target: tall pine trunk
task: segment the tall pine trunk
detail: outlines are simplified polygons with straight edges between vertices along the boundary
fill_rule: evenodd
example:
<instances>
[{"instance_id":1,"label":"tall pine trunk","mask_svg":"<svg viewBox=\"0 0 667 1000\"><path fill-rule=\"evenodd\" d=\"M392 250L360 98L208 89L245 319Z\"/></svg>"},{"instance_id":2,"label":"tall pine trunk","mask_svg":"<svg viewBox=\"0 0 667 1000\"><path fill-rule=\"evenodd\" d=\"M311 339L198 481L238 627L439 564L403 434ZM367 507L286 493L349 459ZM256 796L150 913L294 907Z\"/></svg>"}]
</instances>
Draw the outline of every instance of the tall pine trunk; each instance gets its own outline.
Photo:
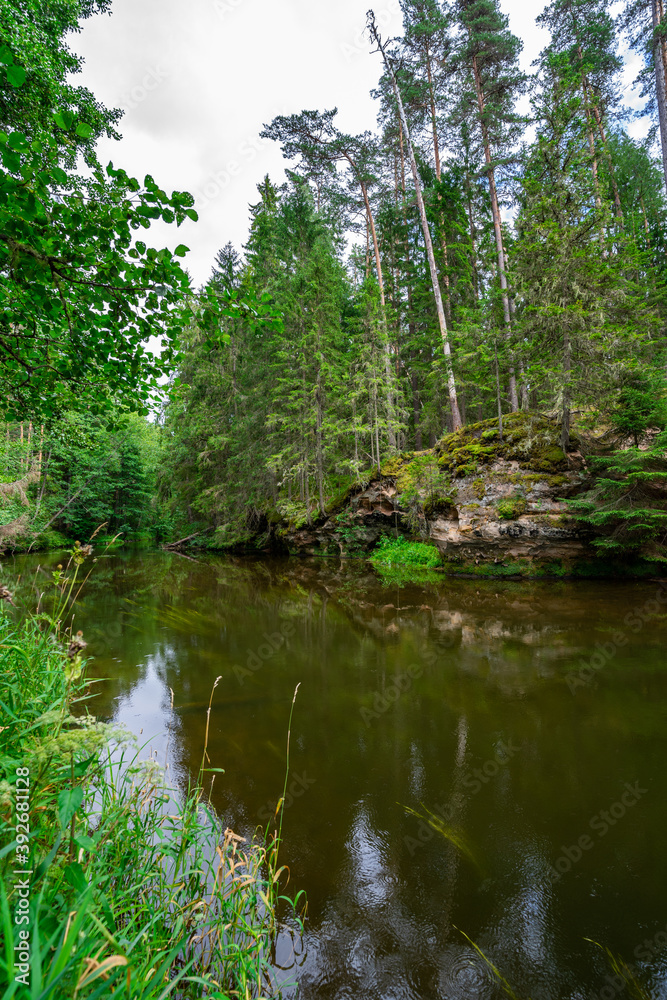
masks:
<instances>
[{"instance_id":1,"label":"tall pine trunk","mask_svg":"<svg viewBox=\"0 0 667 1000\"><path fill-rule=\"evenodd\" d=\"M507 340L511 341L512 327L510 303L505 263L505 256L500 211L491 152L490 139L485 119L485 102L480 74L476 56L472 56L472 66L479 111L487 175L489 182L489 189L498 264L498 271L504 320ZM514 365L510 363L509 380L509 392L512 411L517 412L519 408L515 370Z\"/></svg>"},{"instance_id":2,"label":"tall pine trunk","mask_svg":"<svg viewBox=\"0 0 667 1000\"><path fill-rule=\"evenodd\" d=\"M439 141L434 90L433 85L430 52L427 44L426 49L426 63L433 142L436 177L438 184L441 180L441 164L439 150ZM438 200L441 244L443 255L443 282L445 289L444 307L447 322L450 326L452 322L451 297L448 256L448 250L445 233L441 194L438 192Z\"/></svg>"},{"instance_id":3,"label":"tall pine trunk","mask_svg":"<svg viewBox=\"0 0 667 1000\"><path fill-rule=\"evenodd\" d=\"M376 229L367 189L361 173L356 163L348 153L343 154L350 164L358 179L367 215L367 220L372 238L381 303L383 335L383 345L385 372L387 378L386 397L388 442L391 449L396 449L395 420L395 408L393 394L391 388L391 355L386 317L386 305L383 272Z\"/></svg>"},{"instance_id":4,"label":"tall pine trunk","mask_svg":"<svg viewBox=\"0 0 667 1000\"><path fill-rule=\"evenodd\" d=\"M570 402L571 397L570 388L571 358L571 349L568 329L565 327L563 335L563 392L561 426L561 446L564 453L567 449L570 442L570 417L571 419Z\"/></svg>"},{"instance_id":5,"label":"tall pine trunk","mask_svg":"<svg viewBox=\"0 0 667 1000\"><path fill-rule=\"evenodd\" d=\"M414 181L416 198L425 242L434 296L445 357L447 373L448 392L454 430L458 430L462 425L451 359L451 353L446 320L429 227L424 204L421 179L417 165L408 125L398 85L391 62L381 42L375 23L373 14L369 11L369 27L371 35L383 57L384 63L390 78L398 107L410 161Z\"/></svg>"},{"instance_id":6,"label":"tall pine trunk","mask_svg":"<svg viewBox=\"0 0 667 1000\"><path fill-rule=\"evenodd\" d=\"M662 5L659 0L651 0L653 35L653 51L656 85L656 98L658 111L663 167L665 182L667 189L667 108L666 75L667 61L665 49L667 44L661 34L662 24Z\"/></svg>"}]
</instances>

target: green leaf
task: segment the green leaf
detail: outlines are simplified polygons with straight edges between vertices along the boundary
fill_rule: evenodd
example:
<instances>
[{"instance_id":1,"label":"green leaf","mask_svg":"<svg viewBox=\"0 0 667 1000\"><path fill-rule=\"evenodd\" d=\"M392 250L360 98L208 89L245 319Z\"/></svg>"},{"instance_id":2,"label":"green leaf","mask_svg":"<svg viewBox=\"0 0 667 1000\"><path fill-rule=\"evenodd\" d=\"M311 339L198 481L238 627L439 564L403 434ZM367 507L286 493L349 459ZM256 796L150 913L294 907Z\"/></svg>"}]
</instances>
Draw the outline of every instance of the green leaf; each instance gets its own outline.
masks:
<instances>
[{"instance_id":1,"label":"green leaf","mask_svg":"<svg viewBox=\"0 0 667 1000\"><path fill-rule=\"evenodd\" d=\"M14 65L6 66L6 73L9 83L16 87L20 87L25 83L26 77L26 71L22 67Z\"/></svg>"},{"instance_id":2,"label":"green leaf","mask_svg":"<svg viewBox=\"0 0 667 1000\"><path fill-rule=\"evenodd\" d=\"M67 827L72 818L81 806L83 802L83 789L79 786L62 791L58 796L58 815L62 827Z\"/></svg>"},{"instance_id":3,"label":"green leaf","mask_svg":"<svg viewBox=\"0 0 667 1000\"><path fill-rule=\"evenodd\" d=\"M79 892L85 892L88 888L88 883L81 865L77 862L73 862L64 869L64 877L69 884Z\"/></svg>"},{"instance_id":4,"label":"green leaf","mask_svg":"<svg viewBox=\"0 0 667 1000\"><path fill-rule=\"evenodd\" d=\"M26 136L19 132L14 132L9 135L8 139L8 143L11 148L18 151L23 151L29 149L29 142Z\"/></svg>"},{"instance_id":5,"label":"green leaf","mask_svg":"<svg viewBox=\"0 0 667 1000\"><path fill-rule=\"evenodd\" d=\"M78 778L83 777L94 762L95 763L98 759L97 755L93 755L88 758L75 764L73 771L74 776Z\"/></svg>"},{"instance_id":6,"label":"green leaf","mask_svg":"<svg viewBox=\"0 0 667 1000\"><path fill-rule=\"evenodd\" d=\"M88 851L93 851L97 845L94 840L86 835L82 834L79 834L74 837L74 842L78 847Z\"/></svg>"},{"instance_id":7,"label":"green leaf","mask_svg":"<svg viewBox=\"0 0 667 1000\"><path fill-rule=\"evenodd\" d=\"M86 123L80 122L82 123L77 124L76 131L76 135L80 137L85 139L89 138L92 134L93 130L91 126Z\"/></svg>"},{"instance_id":8,"label":"green leaf","mask_svg":"<svg viewBox=\"0 0 667 1000\"><path fill-rule=\"evenodd\" d=\"M74 121L74 115L70 112L67 111L63 112L56 113L54 120L57 126L65 131L69 131Z\"/></svg>"},{"instance_id":9,"label":"green leaf","mask_svg":"<svg viewBox=\"0 0 667 1000\"><path fill-rule=\"evenodd\" d=\"M183 244L179 244L175 249L174 254L179 257L183 257L189 252L190 248L189 248Z\"/></svg>"}]
</instances>

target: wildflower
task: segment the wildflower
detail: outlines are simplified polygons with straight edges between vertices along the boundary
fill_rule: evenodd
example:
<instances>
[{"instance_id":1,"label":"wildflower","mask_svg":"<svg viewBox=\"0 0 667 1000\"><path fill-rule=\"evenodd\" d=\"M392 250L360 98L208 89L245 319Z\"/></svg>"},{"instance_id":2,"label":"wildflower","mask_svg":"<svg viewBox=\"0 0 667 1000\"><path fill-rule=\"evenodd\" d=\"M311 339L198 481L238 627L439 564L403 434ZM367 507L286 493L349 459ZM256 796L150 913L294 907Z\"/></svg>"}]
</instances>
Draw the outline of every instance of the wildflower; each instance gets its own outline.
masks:
<instances>
[{"instance_id":1,"label":"wildflower","mask_svg":"<svg viewBox=\"0 0 667 1000\"><path fill-rule=\"evenodd\" d=\"M71 639L70 644L68 648L67 655L70 660L74 659L81 655L82 651L87 647L87 643L83 639L83 634L80 629Z\"/></svg>"},{"instance_id":2,"label":"wildflower","mask_svg":"<svg viewBox=\"0 0 667 1000\"><path fill-rule=\"evenodd\" d=\"M72 560L75 566L80 566L88 556L92 554L93 548L89 543L83 546L77 540L71 553Z\"/></svg>"}]
</instances>

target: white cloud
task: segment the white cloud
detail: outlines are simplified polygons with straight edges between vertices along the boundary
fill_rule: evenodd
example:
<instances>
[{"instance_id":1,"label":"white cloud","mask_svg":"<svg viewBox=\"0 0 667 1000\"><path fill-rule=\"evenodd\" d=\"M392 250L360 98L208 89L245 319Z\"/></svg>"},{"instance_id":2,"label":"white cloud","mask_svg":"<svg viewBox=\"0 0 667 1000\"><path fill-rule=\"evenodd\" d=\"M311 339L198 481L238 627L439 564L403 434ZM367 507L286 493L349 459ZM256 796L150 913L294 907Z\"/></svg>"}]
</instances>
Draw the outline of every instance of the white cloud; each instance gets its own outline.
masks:
<instances>
[{"instance_id":1,"label":"white cloud","mask_svg":"<svg viewBox=\"0 0 667 1000\"><path fill-rule=\"evenodd\" d=\"M248 205L257 200L256 185L268 171L276 181L283 177L283 160L276 144L258 138L263 125L277 114L338 106L340 127L356 133L375 127L376 106L368 94L380 75L380 56L372 54L364 30L368 0L236 0L114 0L112 17L93 17L72 41L72 47L86 59L81 79L105 105L125 107L121 143L105 140L100 151L104 162L110 159L141 179L148 172L167 190L188 190L196 195L200 222L184 224L178 232L167 226L154 226L151 233L156 246L185 243L193 250L184 261L198 284L208 276L215 253L229 239L239 248L247 237ZM526 71L549 37L533 23L545 4L526 5L522 0L500 0L512 30L524 40L522 63ZM401 32L399 0L375 0L376 17L385 37Z\"/></svg>"}]
</instances>

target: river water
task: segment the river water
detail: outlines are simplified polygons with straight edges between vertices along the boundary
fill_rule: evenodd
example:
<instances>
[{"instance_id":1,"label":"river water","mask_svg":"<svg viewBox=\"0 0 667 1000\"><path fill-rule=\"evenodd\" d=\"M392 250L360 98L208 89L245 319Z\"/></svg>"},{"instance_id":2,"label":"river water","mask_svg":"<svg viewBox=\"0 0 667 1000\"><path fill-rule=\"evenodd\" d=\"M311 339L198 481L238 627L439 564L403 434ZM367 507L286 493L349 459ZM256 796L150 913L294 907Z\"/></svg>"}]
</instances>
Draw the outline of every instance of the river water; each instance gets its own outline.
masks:
<instances>
[{"instance_id":1,"label":"river water","mask_svg":"<svg viewBox=\"0 0 667 1000\"><path fill-rule=\"evenodd\" d=\"M609 999L633 995L614 973L605 949L620 957L651 998L667 998L667 666L664 648L667 592L658 582L497 582L443 578L418 584L383 579L364 561L206 559L195 562L174 553L105 556L98 561L78 607L75 626L85 632L93 676L103 677L92 711L128 725L162 760L170 727L169 768L182 778L199 768L210 692L217 676L208 744L212 766L226 769L214 782L212 802L228 824L244 835L267 823L282 792L288 719L295 687L300 684L292 723L291 771L284 817L282 859L291 869L290 891L306 890L309 902L303 949L294 957L285 936L278 959L298 985L287 994L309 1000L493 999L504 995L497 977L471 944L476 944L521 1000ZM57 556L4 561L3 583L21 574L23 600L47 587Z\"/></svg>"}]
</instances>

